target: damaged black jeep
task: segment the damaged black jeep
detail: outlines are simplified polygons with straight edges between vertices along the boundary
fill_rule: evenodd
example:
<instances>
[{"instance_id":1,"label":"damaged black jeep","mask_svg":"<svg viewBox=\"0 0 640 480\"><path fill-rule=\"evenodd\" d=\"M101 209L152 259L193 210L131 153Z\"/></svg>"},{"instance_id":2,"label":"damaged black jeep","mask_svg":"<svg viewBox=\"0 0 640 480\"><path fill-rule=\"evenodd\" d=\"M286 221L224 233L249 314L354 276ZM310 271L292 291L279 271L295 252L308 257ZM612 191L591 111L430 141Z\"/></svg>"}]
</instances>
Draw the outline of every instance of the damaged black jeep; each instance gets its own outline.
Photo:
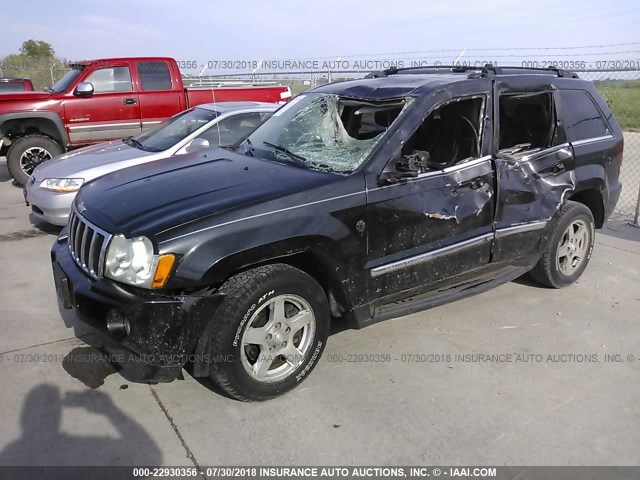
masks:
<instances>
[{"instance_id":1,"label":"damaged black jeep","mask_svg":"<svg viewBox=\"0 0 640 480\"><path fill-rule=\"evenodd\" d=\"M327 342L330 318L357 328L487 290L529 272L536 281L557 289L576 281L586 268L594 243L594 229L601 227L619 199L623 139L618 123L592 84L562 70L448 68L380 71L364 79L328 84L297 96L233 149L212 149L125 169L85 184L77 196L70 221L52 249L55 282L62 304L133 352L144 367L142 380L167 381L177 377L188 362L194 376L207 377L230 396L243 400L263 400L284 393L305 379L317 364Z\"/></svg>"}]
</instances>

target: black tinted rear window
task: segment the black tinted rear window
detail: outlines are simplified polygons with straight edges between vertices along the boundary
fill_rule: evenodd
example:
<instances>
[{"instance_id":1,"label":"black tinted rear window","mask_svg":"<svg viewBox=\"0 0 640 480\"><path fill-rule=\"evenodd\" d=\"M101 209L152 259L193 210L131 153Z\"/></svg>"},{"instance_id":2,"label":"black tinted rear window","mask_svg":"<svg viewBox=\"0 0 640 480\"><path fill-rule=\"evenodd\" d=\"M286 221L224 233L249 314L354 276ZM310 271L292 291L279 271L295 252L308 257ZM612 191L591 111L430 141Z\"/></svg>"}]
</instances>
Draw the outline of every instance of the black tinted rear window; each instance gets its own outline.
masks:
<instances>
[{"instance_id":1,"label":"black tinted rear window","mask_svg":"<svg viewBox=\"0 0 640 480\"><path fill-rule=\"evenodd\" d=\"M25 91L24 83L20 82L0 82L0 93L3 92L16 92Z\"/></svg>"},{"instance_id":2,"label":"black tinted rear window","mask_svg":"<svg viewBox=\"0 0 640 480\"><path fill-rule=\"evenodd\" d=\"M138 69L140 77L142 90L146 91L171 90L171 78L168 63L161 61L143 61L138 63Z\"/></svg>"},{"instance_id":3,"label":"black tinted rear window","mask_svg":"<svg viewBox=\"0 0 640 480\"><path fill-rule=\"evenodd\" d=\"M581 140L603 136L610 133L607 124L601 115L593 100L589 94L583 91L575 90L560 90L560 97L563 104L564 117L566 122L567 135L571 141Z\"/></svg>"}]
</instances>

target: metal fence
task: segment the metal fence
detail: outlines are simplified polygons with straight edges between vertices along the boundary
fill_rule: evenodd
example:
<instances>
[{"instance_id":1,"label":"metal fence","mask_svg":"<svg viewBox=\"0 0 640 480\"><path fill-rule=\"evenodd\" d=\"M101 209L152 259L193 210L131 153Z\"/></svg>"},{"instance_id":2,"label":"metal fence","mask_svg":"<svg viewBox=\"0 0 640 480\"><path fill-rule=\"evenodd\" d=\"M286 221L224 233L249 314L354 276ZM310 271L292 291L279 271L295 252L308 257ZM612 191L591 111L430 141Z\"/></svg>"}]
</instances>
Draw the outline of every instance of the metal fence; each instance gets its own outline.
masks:
<instances>
[{"instance_id":1,"label":"metal fence","mask_svg":"<svg viewBox=\"0 0 640 480\"><path fill-rule=\"evenodd\" d=\"M623 189L613 216L620 220L633 222L638 225L640 209L640 70L635 63L634 69L576 70L580 77L594 82L611 107L623 129L625 142L621 178ZM251 73L245 73L202 75L182 75L185 85L213 86L225 83L249 82L258 84L273 83L288 85L294 95L314 87L330 82L361 78L370 72L363 70L315 70L313 71L255 71ZM67 69L57 64L50 67L46 66L34 68L27 72L34 78L42 77L42 81L57 81ZM12 65L0 63L0 76L25 76L24 70L18 71ZM605 65L613 65L617 68L616 62L599 62Z\"/></svg>"},{"instance_id":2,"label":"metal fence","mask_svg":"<svg viewBox=\"0 0 640 480\"><path fill-rule=\"evenodd\" d=\"M638 225L638 217L640 206L640 69L621 69L619 70L575 70L580 77L594 82L603 96L610 105L622 127L624 134L624 158L620 175L623 188L613 218L617 220L632 222ZM244 73L229 75L210 75L203 77L201 81L214 82L224 79L229 80L253 82L274 82L289 86L294 95L309 89L329 82L361 78L368 74L368 71L342 70L344 71L311 71Z\"/></svg>"}]
</instances>

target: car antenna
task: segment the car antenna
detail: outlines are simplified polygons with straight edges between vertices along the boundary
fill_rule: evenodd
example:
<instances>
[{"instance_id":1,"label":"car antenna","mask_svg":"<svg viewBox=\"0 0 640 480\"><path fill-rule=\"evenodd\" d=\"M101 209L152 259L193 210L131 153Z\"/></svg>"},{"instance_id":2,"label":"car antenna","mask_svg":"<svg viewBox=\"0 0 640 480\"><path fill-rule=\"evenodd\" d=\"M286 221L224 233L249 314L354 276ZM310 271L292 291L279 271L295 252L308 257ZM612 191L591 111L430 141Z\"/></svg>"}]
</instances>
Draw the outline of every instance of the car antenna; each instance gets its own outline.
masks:
<instances>
[{"instance_id":1,"label":"car antenna","mask_svg":"<svg viewBox=\"0 0 640 480\"><path fill-rule=\"evenodd\" d=\"M219 116L219 112L217 108L217 105L215 95L215 89L213 84L211 84L211 90L214 107L216 115L216 121L215 126L218 138L218 146L221 146L220 123L218 118Z\"/></svg>"}]
</instances>

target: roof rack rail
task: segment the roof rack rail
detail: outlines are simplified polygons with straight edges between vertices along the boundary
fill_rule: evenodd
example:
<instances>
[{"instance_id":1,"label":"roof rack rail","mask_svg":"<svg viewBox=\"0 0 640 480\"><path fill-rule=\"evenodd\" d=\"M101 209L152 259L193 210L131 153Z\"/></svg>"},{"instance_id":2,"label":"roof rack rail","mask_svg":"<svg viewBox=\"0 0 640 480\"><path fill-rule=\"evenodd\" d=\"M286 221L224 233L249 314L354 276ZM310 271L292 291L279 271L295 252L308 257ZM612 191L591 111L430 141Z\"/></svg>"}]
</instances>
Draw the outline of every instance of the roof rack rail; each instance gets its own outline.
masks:
<instances>
[{"instance_id":1,"label":"roof rack rail","mask_svg":"<svg viewBox=\"0 0 640 480\"><path fill-rule=\"evenodd\" d=\"M376 71L369 74L364 78L375 78L384 77L402 72L431 73L462 73L471 72L469 78L500 75L519 74L548 74L563 78L579 78L575 72L570 71L553 67L541 68L535 68L511 66L500 67L488 64L481 67L475 66L453 65L431 66L422 66L398 68L390 68L383 71Z\"/></svg>"}]
</instances>

